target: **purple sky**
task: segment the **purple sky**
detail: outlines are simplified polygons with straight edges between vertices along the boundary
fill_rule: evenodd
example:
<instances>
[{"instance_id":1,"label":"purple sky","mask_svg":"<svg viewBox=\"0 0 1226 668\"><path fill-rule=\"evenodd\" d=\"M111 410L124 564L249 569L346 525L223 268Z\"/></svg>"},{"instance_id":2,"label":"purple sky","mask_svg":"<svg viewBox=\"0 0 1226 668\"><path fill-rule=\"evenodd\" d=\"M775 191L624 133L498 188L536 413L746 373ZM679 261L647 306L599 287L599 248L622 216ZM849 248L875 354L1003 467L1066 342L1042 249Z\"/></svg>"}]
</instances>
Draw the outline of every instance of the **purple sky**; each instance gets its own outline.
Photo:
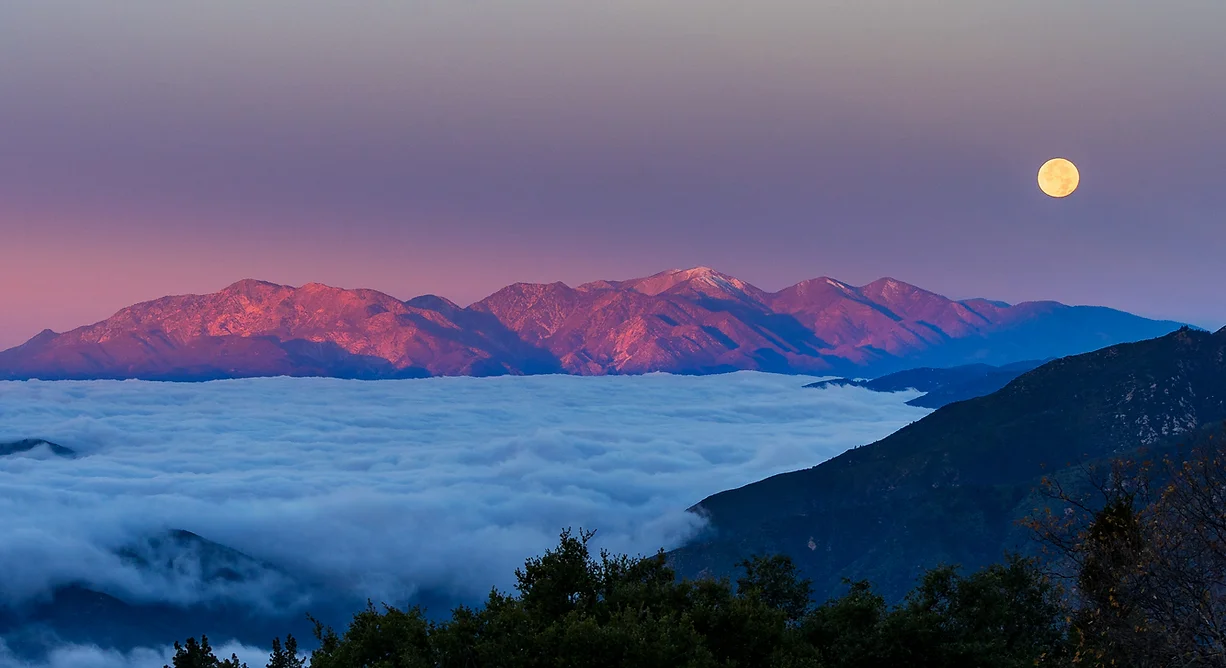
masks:
<instances>
[{"instance_id":1,"label":"purple sky","mask_svg":"<svg viewBox=\"0 0 1226 668\"><path fill-rule=\"evenodd\" d=\"M466 304L510 282L628 278L674 267L710 265L770 290L823 274L859 285L887 274L951 296L1096 303L1217 328L1226 321L1226 99L1226 4L1218 0L843 1L623 0L616 2L448 0L213 0L207 3L168 3L161 0L14 0L0 6L0 348L18 343L45 327L61 330L100 319L130 303L171 293L214 291L242 277L377 288L402 298L432 291ZM1068 157L1082 170L1082 188L1064 201L1045 198L1034 184L1038 165L1052 156Z\"/></svg>"}]
</instances>

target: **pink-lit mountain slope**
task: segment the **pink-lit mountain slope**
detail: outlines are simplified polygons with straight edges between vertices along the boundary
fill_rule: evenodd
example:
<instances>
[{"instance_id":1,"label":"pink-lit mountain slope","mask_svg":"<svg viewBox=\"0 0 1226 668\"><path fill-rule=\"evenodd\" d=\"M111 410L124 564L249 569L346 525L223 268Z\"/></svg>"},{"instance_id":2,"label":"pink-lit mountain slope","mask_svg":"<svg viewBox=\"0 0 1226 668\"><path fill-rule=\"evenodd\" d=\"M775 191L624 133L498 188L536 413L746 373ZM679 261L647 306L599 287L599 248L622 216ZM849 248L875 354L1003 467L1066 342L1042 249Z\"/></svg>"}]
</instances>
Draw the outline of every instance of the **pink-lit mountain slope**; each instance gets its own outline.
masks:
<instances>
[{"instance_id":1,"label":"pink-lit mountain slope","mask_svg":"<svg viewBox=\"0 0 1226 668\"><path fill-rule=\"evenodd\" d=\"M168 297L127 307L104 321L61 334L45 331L21 346L0 353L0 379L133 378L188 380L275 375L315 375L364 378L547 373L597 374L650 372L707 373L746 369L796 373L874 375L914 366L944 366L974 362L998 364L1079 353L1116 343L1160 336L1181 326L1099 307L1071 307L1049 301L1010 305L981 299L955 301L887 277L858 288L829 278L812 279L772 293L703 266L623 281L599 281L572 288L564 284L513 284L466 308L430 294L404 302L375 290L346 290L313 283L297 288L246 279L213 294Z\"/></svg>"}]
</instances>

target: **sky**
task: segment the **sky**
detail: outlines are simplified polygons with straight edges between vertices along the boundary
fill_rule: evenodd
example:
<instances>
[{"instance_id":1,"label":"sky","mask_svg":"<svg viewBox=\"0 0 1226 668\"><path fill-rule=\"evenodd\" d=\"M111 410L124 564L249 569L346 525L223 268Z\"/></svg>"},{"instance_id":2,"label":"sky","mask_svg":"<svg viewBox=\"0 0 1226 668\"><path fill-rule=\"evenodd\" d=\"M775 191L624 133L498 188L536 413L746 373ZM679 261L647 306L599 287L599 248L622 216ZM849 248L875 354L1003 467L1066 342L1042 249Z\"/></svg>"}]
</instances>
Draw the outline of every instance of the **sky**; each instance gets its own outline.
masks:
<instances>
[{"instance_id":1,"label":"sky","mask_svg":"<svg viewBox=\"0 0 1226 668\"><path fill-rule=\"evenodd\" d=\"M513 281L568 282L629 278L670 268L709 265L771 291L821 274L859 285L887 275L951 296L1099 304L1215 328L1226 322L1221 254L1226 242L1226 39L1226 4L1216 0L1041 0L989 2L974 0L625 0L614 2L451 0L216 0L203 4L155 0L8 0L0 5L0 345L14 345L46 327L60 331L101 319L131 303L168 294L214 291L242 278L380 289L403 299L434 292L466 305ZM1081 189L1064 200L1044 197L1034 181L1039 166L1054 155L1071 159L1082 171Z\"/></svg>"},{"instance_id":2,"label":"sky","mask_svg":"<svg viewBox=\"0 0 1226 668\"><path fill-rule=\"evenodd\" d=\"M44 594L54 586L78 581L127 601L188 603L240 601L253 610L268 600L292 609L307 588L294 583L320 582L328 592L400 604L423 588L475 604L494 586L508 592L523 561L556 545L561 529L597 530L594 545L634 556L677 546L701 527L702 519L684 510L711 494L822 461L855 446L871 443L931 412L904 404L919 392L877 393L854 387L801 390L807 379L752 371L712 376L613 376L451 377L374 383L336 379L267 378L180 385L137 381L0 382L0 443L43 437L78 454L73 460L56 456L44 447L0 460L0 570L8 575L0 589L0 608ZM279 568L258 581L202 583L190 555L147 560L177 568L140 569L115 554L170 529L186 529Z\"/></svg>"}]
</instances>

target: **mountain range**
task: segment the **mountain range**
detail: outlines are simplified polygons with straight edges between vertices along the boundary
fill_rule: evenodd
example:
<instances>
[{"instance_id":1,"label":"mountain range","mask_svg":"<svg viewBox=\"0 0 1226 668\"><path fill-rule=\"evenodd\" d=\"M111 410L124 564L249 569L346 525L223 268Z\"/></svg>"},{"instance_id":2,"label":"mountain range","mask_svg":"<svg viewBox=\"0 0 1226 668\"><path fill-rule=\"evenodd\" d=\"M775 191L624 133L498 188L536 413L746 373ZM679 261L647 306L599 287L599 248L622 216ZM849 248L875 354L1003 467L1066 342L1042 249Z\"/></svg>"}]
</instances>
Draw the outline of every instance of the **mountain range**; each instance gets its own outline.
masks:
<instances>
[{"instance_id":1,"label":"mountain range","mask_svg":"<svg viewBox=\"0 0 1226 668\"><path fill-rule=\"evenodd\" d=\"M1226 420L1226 327L1214 334L1186 328L1156 339L1112 346L1090 353L1058 359L1020 375L994 394L946 405L880 441L848 451L809 469L782 474L704 499L689 510L707 517L710 523L703 536L669 555L681 575L730 574L736 561L753 554L788 553L822 598L841 591L843 578L870 580L886 597L900 597L924 570L944 562L974 569L1000 560L1007 550L1025 552L1032 543L1016 522L1047 501L1035 494L1044 474L1075 481L1087 463L1142 453L1149 459Z\"/></svg>"},{"instance_id":2,"label":"mountain range","mask_svg":"<svg viewBox=\"0 0 1226 668\"><path fill-rule=\"evenodd\" d=\"M555 373L590 375L665 372L695 374L745 370L816 374L879 374L922 365L1000 364L1080 353L1116 343L1162 335L1181 326L1176 322L1151 320L1108 308L1040 301L1011 304L984 299L953 300L888 277L857 287L823 276L772 293L704 266L620 281L598 281L581 285L515 283L465 308L434 294L403 301L371 289L346 290L314 283L296 287L245 279L213 294L172 296L130 306L103 321L60 334L47 329L20 346L0 352L0 379L101 379L202 380L275 375L368 378Z\"/></svg>"}]
</instances>

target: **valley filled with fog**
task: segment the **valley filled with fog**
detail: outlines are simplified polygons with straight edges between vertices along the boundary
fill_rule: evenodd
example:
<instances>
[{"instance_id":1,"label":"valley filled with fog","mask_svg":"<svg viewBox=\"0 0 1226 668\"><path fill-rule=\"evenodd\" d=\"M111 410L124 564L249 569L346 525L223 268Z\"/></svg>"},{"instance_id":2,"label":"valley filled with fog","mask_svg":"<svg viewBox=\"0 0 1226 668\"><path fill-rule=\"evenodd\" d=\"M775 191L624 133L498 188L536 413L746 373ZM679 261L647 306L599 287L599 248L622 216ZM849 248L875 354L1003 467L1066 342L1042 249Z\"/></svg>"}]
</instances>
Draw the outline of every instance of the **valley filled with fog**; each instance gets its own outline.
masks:
<instances>
[{"instance_id":1,"label":"valley filled with fog","mask_svg":"<svg viewBox=\"0 0 1226 668\"><path fill-rule=\"evenodd\" d=\"M597 546L634 554L675 547L701 529L699 519L684 510L708 495L821 461L880 438L930 412L904 404L918 392L876 393L860 388L801 389L812 378L743 372L712 376L533 377L445 378L371 382L316 378L267 378L187 384L128 381L0 382L0 443L43 438L72 452L41 446L0 456L0 606L19 607L72 583L134 603L209 604L225 602L255 609L309 610L315 591L399 604L416 599L479 602L493 585L508 590L523 559L551 547L562 527L597 529ZM198 551L170 554L177 544L156 538L179 529L252 557L236 578L210 578ZM74 665L113 665L75 655Z\"/></svg>"}]
</instances>

